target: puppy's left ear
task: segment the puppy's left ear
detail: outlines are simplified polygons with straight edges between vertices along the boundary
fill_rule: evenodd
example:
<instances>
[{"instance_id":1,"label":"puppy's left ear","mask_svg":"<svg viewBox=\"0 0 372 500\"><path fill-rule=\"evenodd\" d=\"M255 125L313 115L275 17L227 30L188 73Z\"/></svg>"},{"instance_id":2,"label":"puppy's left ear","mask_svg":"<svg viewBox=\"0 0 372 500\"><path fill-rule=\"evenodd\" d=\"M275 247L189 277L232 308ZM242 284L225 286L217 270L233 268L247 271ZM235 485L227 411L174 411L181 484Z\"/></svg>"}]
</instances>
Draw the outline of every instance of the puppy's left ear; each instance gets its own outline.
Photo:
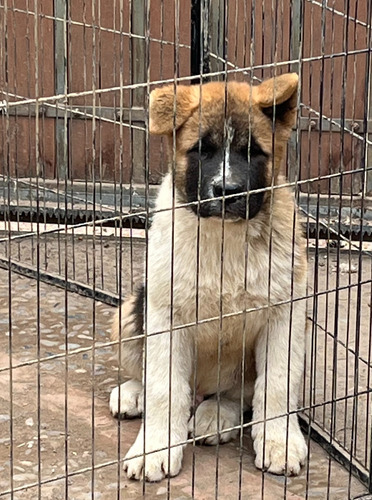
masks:
<instances>
[{"instance_id":1,"label":"puppy's left ear","mask_svg":"<svg viewBox=\"0 0 372 500\"><path fill-rule=\"evenodd\" d=\"M161 135L167 135L172 134L174 127L177 129L181 127L199 105L199 85L189 85L191 86L180 85L176 87L176 93L173 85L163 87L159 88L152 91L150 95L149 124L150 133Z\"/></svg>"},{"instance_id":2,"label":"puppy's left ear","mask_svg":"<svg viewBox=\"0 0 372 500\"><path fill-rule=\"evenodd\" d=\"M288 73L270 79L265 81L255 88L256 94L256 99L264 114L272 119L274 118L290 128L293 125L295 120L297 101L298 75L295 73Z\"/></svg>"}]
</instances>

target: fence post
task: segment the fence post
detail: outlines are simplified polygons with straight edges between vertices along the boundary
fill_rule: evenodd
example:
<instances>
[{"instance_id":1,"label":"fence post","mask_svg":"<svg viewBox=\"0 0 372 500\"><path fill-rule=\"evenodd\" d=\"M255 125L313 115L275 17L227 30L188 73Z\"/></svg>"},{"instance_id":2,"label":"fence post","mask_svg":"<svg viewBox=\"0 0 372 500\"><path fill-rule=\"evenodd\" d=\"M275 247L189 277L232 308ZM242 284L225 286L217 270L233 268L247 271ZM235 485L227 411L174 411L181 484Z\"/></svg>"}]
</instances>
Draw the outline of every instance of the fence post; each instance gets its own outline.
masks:
<instances>
[{"instance_id":1,"label":"fence post","mask_svg":"<svg viewBox=\"0 0 372 500\"><path fill-rule=\"evenodd\" d=\"M210 54L209 50L210 42L210 10L208 0L192 0L191 5L191 49L190 68L192 76L201 75L210 72ZM201 77L201 83L209 80L209 77ZM192 84L196 84L200 83L200 80L195 79L191 81Z\"/></svg>"},{"instance_id":2,"label":"fence post","mask_svg":"<svg viewBox=\"0 0 372 500\"><path fill-rule=\"evenodd\" d=\"M54 21L54 58L55 94L67 94L67 2L64 0L54 0L54 15L56 19ZM56 169L56 175L58 179L66 179L68 175L68 121L66 107L67 103L64 101L65 111L57 109L57 114L55 124L55 137Z\"/></svg>"},{"instance_id":3,"label":"fence post","mask_svg":"<svg viewBox=\"0 0 372 500\"><path fill-rule=\"evenodd\" d=\"M212 72L221 72L221 76L218 76L217 80L223 80L224 76L222 72L224 72L226 68L226 61L227 57L225 39L225 12L227 1L223 0L210 1L210 31L212 35L210 38L210 67Z\"/></svg>"}]
</instances>

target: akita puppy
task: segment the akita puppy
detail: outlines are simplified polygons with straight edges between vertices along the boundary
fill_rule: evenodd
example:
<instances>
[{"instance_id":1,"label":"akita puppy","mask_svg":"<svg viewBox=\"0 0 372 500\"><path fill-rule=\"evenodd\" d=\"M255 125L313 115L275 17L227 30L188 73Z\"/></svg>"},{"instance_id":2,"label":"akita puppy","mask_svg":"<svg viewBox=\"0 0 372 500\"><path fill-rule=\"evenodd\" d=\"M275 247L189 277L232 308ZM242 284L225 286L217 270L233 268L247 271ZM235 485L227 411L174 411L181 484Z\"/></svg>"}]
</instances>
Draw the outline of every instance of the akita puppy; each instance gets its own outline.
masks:
<instances>
[{"instance_id":1,"label":"akita puppy","mask_svg":"<svg viewBox=\"0 0 372 500\"><path fill-rule=\"evenodd\" d=\"M298 474L307 454L307 447L298 423L296 412L304 365L306 312L305 300L295 300L305 296L306 268L305 244L297 224L293 194L286 188L274 188L286 182L280 171L296 113L298 76L292 73L270 79L257 86L234 82L218 82L189 86L168 86L154 90L150 95L149 132L168 136L173 163L160 188L148 244L148 273L146 285L126 300L116 315L112 330L112 339L122 339L121 367L131 379L112 391L110 401L111 414L127 418L138 417L144 412L144 420L136 440L125 458L124 466L129 478L157 481L178 474L181 468L183 451L189 433L209 444L227 441L237 435L242 413L251 404L253 408L252 435L257 467L279 474L286 473ZM201 401L190 419L190 409L196 400Z\"/></svg>"}]
</instances>

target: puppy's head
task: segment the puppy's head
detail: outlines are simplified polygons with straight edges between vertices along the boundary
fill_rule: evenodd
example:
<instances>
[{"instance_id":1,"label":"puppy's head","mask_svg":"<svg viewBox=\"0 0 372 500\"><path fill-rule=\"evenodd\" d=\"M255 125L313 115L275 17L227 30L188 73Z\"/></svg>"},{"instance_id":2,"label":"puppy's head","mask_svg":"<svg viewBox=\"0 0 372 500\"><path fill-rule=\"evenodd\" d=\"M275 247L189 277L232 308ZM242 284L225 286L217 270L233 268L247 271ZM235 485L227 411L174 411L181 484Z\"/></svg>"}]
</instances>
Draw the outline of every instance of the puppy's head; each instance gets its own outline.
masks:
<instances>
[{"instance_id":1,"label":"puppy's head","mask_svg":"<svg viewBox=\"0 0 372 500\"><path fill-rule=\"evenodd\" d=\"M231 82L227 84L220 82L207 83L202 86L177 86L175 94L173 85L155 89L150 95L150 132L168 136L172 148L175 130L176 149L175 154L175 180L178 196L182 202L194 202L216 197L221 198L203 203L190 205L190 209L204 217L221 217L224 211L224 218L235 220L255 217L265 205L269 195L268 191L253 192L247 196L248 192L262 189L276 182L290 132L295 120L298 78L296 74L292 73L279 76L252 87L245 83Z\"/></svg>"}]
</instances>

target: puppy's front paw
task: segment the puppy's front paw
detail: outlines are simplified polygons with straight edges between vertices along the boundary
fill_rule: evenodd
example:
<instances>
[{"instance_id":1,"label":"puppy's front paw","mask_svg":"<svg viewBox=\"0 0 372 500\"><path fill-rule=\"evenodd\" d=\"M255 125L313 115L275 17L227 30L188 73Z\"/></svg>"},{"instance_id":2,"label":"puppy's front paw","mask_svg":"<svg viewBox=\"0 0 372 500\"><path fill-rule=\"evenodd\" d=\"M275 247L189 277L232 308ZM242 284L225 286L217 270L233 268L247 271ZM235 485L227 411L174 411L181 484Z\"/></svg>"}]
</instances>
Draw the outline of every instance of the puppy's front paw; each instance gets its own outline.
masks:
<instances>
[{"instance_id":1,"label":"puppy's front paw","mask_svg":"<svg viewBox=\"0 0 372 500\"><path fill-rule=\"evenodd\" d=\"M302 466L305 462L307 454L307 446L298 424L297 420L294 422L290 422L287 441L286 422L282 418L277 421L273 420L266 423L265 443L263 437L264 437L263 424L254 425L252 429L252 436L254 440L254 449L256 453L255 464L257 468L265 470L274 474L298 475Z\"/></svg>"},{"instance_id":2,"label":"puppy's front paw","mask_svg":"<svg viewBox=\"0 0 372 500\"><path fill-rule=\"evenodd\" d=\"M146 455L144 459L143 434L142 427L136 440L124 459L124 469L127 473L128 478L139 480L143 477L143 468L144 470L145 480L151 482L156 482L161 480L165 477L172 477L177 475L181 470L183 454L183 446L181 445L168 449L168 439L165 434L162 440L158 434L146 439ZM174 438L172 443L175 444Z\"/></svg>"},{"instance_id":3,"label":"puppy's front paw","mask_svg":"<svg viewBox=\"0 0 372 500\"><path fill-rule=\"evenodd\" d=\"M202 444L211 445L217 445L218 442L225 443L236 437L238 430L232 430L223 432L218 435L218 428L220 431L239 425L239 405L231 401L222 399L220 402L219 419L219 426L218 423L218 402L214 399L210 399L202 402L197 408L195 414L190 420L188 425L189 435L196 437L201 437L208 434L215 434L198 441Z\"/></svg>"},{"instance_id":4,"label":"puppy's front paw","mask_svg":"<svg viewBox=\"0 0 372 500\"><path fill-rule=\"evenodd\" d=\"M143 409L143 395L142 384L136 380L130 380L113 389L110 396L110 410L113 416L116 417L127 419L133 418L141 416ZM119 401L120 403L120 409L119 406Z\"/></svg>"}]
</instances>

